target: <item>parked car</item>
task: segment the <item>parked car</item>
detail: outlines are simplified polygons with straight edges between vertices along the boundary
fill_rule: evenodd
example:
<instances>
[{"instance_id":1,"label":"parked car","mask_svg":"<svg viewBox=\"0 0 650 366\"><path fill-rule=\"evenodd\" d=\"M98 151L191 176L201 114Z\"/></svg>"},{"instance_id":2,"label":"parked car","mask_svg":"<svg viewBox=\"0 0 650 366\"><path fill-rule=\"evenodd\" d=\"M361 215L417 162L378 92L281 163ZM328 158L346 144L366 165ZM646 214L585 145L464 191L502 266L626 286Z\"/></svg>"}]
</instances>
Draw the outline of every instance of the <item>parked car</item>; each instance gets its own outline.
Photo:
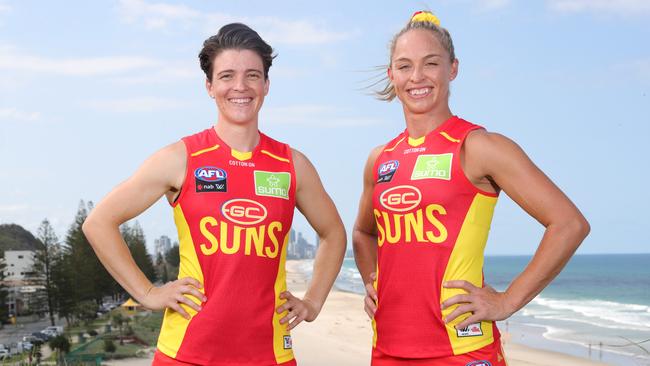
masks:
<instances>
[{"instance_id":1,"label":"parked car","mask_svg":"<svg viewBox=\"0 0 650 366\"><path fill-rule=\"evenodd\" d=\"M51 338L55 337L59 335L57 331L55 330L49 329L45 329L41 331L41 333L46 335L47 337L48 335L48 339Z\"/></svg>"},{"instance_id":2,"label":"parked car","mask_svg":"<svg viewBox=\"0 0 650 366\"><path fill-rule=\"evenodd\" d=\"M49 339L51 337L43 333L39 332L35 332L31 335L38 339L42 342L47 342Z\"/></svg>"},{"instance_id":3,"label":"parked car","mask_svg":"<svg viewBox=\"0 0 650 366\"><path fill-rule=\"evenodd\" d=\"M46 330L52 330L57 332L57 334L62 334L63 332L63 326L49 326L44 329Z\"/></svg>"},{"instance_id":4,"label":"parked car","mask_svg":"<svg viewBox=\"0 0 650 366\"><path fill-rule=\"evenodd\" d=\"M23 342L17 342L16 347L17 352L20 353L30 351L33 347L33 343L29 342Z\"/></svg>"},{"instance_id":5,"label":"parked car","mask_svg":"<svg viewBox=\"0 0 650 366\"><path fill-rule=\"evenodd\" d=\"M0 350L0 359L3 360L7 359L7 358L11 357L9 350L5 348L1 349Z\"/></svg>"}]
</instances>

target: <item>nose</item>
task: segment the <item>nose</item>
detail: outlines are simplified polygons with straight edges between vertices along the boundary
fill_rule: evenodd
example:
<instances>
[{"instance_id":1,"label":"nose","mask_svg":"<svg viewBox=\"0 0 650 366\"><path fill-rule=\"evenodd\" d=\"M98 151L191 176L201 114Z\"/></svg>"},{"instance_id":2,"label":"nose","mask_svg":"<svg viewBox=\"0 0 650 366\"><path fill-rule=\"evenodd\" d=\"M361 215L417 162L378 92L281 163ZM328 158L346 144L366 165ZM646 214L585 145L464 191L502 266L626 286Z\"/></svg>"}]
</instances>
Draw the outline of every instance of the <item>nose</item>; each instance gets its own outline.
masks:
<instances>
[{"instance_id":1,"label":"nose","mask_svg":"<svg viewBox=\"0 0 650 366\"><path fill-rule=\"evenodd\" d=\"M245 75L241 75L236 77L235 76L233 88L236 91L245 91L247 87L246 82Z\"/></svg>"},{"instance_id":2,"label":"nose","mask_svg":"<svg viewBox=\"0 0 650 366\"><path fill-rule=\"evenodd\" d=\"M410 76L410 81L414 83L415 83L419 82L423 80L423 70L421 65L414 65L413 69L412 67L412 72Z\"/></svg>"}]
</instances>

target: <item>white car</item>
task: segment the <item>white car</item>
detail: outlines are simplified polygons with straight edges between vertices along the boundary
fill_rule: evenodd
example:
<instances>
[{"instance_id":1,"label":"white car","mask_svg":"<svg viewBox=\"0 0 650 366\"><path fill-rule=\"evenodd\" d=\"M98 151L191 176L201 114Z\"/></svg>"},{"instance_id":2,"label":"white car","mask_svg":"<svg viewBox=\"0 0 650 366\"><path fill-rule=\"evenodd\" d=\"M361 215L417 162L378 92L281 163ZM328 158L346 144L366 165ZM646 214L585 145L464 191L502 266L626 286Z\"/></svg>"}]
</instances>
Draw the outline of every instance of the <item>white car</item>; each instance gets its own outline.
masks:
<instances>
[{"instance_id":1,"label":"white car","mask_svg":"<svg viewBox=\"0 0 650 366\"><path fill-rule=\"evenodd\" d=\"M56 330L50 329L45 329L41 331L41 333L47 335L49 337L55 337L59 335L59 334Z\"/></svg>"},{"instance_id":2,"label":"white car","mask_svg":"<svg viewBox=\"0 0 650 366\"><path fill-rule=\"evenodd\" d=\"M0 359L4 360L5 359L11 357L9 350L5 348L1 349L0 350Z\"/></svg>"}]
</instances>

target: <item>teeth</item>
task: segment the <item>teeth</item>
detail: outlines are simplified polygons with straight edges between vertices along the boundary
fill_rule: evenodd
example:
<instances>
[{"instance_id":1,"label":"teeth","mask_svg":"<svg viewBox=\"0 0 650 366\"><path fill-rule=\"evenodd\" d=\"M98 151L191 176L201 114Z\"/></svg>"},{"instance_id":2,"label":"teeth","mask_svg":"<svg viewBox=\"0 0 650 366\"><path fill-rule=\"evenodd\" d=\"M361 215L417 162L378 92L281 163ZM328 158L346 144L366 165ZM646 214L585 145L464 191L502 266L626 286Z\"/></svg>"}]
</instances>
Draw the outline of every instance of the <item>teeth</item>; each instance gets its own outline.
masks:
<instances>
[{"instance_id":1,"label":"teeth","mask_svg":"<svg viewBox=\"0 0 650 366\"><path fill-rule=\"evenodd\" d=\"M238 104L243 104L248 103L252 101L252 98L232 98L234 99L229 99L230 102Z\"/></svg>"},{"instance_id":2,"label":"teeth","mask_svg":"<svg viewBox=\"0 0 650 366\"><path fill-rule=\"evenodd\" d=\"M409 90L409 93L412 95L422 95L428 93L430 90L430 88L422 88L420 89L413 89Z\"/></svg>"}]
</instances>

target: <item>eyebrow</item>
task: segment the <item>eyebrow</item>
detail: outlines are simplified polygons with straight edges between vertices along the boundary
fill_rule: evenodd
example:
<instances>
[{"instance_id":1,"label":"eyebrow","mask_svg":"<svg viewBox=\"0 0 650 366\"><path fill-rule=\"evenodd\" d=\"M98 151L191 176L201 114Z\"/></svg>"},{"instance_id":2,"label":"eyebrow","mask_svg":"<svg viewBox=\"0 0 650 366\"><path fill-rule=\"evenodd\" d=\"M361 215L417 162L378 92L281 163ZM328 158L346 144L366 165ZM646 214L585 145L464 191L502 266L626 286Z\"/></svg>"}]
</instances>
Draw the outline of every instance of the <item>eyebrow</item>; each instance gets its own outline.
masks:
<instances>
[{"instance_id":1,"label":"eyebrow","mask_svg":"<svg viewBox=\"0 0 650 366\"><path fill-rule=\"evenodd\" d=\"M442 55L433 53L435 54L429 54L424 56L422 59L426 59L436 57L442 57ZM396 58L395 62L404 61L411 61L410 59L405 57L402 57L397 59Z\"/></svg>"},{"instance_id":2,"label":"eyebrow","mask_svg":"<svg viewBox=\"0 0 650 366\"><path fill-rule=\"evenodd\" d=\"M232 73L236 72L235 70L231 69L225 69L227 70L222 70L217 72L217 76L218 75L226 73ZM255 69L248 69L244 71L246 73L253 72L262 74L263 73L261 70Z\"/></svg>"}]
</instances>

